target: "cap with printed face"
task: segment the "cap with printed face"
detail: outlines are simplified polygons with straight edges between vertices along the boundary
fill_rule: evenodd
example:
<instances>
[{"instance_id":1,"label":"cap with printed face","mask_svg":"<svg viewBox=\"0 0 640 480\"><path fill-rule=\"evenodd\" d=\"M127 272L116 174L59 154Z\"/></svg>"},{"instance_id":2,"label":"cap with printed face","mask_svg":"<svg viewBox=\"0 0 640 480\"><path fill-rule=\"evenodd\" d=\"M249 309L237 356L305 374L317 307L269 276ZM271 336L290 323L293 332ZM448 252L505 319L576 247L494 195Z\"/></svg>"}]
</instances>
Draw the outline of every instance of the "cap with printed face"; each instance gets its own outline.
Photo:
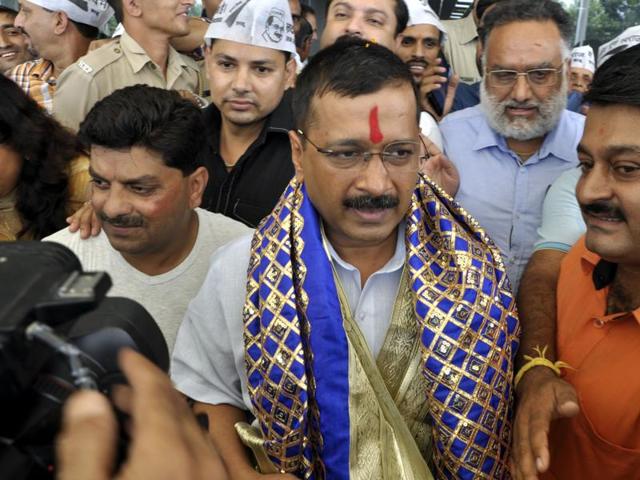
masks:
<instances>
[{"instance_id":1,"label":"cap with printed face","mask_svg":"<svg viewBox=\"0 0 640 480\"><path fill-rule=\"evenodd\" d=\"M621 34L612 40L599 47L598 54L598 59L597 66L599 67L610 58L616 54L640 43L640 24L627 29Z\"/></svg>"},{"instance_id":2,"label":"cap with printed face","mask_svg":"<svg viewBox=\"0 0 640 480\"><path fill-rule=\"evenodd\" d=\"M0 0L0 9L3 9L12 11L17 13L19 10L19 4L17 0Z\"/></svg>"},{"instance_id":3,"label":"cap with printed face","mask_svg":"<svg viewBox=\"0 0 640 480\"><path fill-rule=\"evenodd\" d=\"M443 41L446 40L447 33L445 28L438 16L432 9L427 0L405 0L409 13L409 20L407 26L408 27L419 25L434 25L443 35Z\"/></svg>"},{"instance_id":4,"label":"cap with printed face","mask_svg":"<svg viewBox=\"0 0 640 480\"><path fill-rule=\"evenodd\" d=\"M581 46L573 49L571 53L571 68L579 68L587 70L594 74L595 70L595 58L593 49L589 46Z\"/></svg>"},{"instance_id":5,"label":"cap with printed face","mask_svg":"<svg viewBox=\"0 0 640 480\"><path fill-rule=\"evenodd\" d=\"M28 0L32 3L48 10L65 12L68 17L73 21L94 27L101 28L114 14L113 10L106 0Z\"/></svg>"},{"instance_id":6,"label":"cap with printed face","mask_svg":"<svg viewBox=\"0 0 640 480\"><path fill-rule=\"evenodd\" d=\"M292 18L289 6L288 0L224 0L220 5L205 35L205 39L209 45L212 39L222 39L254 46L269 48L294 54L296 53Z\"/></svg>"}]
</instances>

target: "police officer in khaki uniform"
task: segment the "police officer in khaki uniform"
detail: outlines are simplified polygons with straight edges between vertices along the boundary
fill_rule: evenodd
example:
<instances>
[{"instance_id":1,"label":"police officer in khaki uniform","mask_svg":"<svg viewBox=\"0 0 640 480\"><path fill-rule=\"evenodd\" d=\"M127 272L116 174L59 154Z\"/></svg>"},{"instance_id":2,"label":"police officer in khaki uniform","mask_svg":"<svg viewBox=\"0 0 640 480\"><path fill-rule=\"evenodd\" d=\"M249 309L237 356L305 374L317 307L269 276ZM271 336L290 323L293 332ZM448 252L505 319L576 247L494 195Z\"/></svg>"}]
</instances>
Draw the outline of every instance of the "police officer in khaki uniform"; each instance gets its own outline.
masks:
<instances>
[{"instance_id":1,"label":"police officer in khaki uniform","mask_svg":"<svg viewBox=\"0 0 640 480\"><path fill-rule=\"evenodd\" d=\"M194 0L112 0L111 3L116 13L116 18L124 24L125 30L119 40L101 47L78 60L75 64L67 68L58 80L58 87L54 97L53 114L62 124L75 131L96 102L118 89L135 84L144 84L161 88L187 91L198 95L202 93L203 81L198 64L191 59L178 53L170 44L170 39L188 34L189 28L187 13Z\"/></svg>"}]
</instances>

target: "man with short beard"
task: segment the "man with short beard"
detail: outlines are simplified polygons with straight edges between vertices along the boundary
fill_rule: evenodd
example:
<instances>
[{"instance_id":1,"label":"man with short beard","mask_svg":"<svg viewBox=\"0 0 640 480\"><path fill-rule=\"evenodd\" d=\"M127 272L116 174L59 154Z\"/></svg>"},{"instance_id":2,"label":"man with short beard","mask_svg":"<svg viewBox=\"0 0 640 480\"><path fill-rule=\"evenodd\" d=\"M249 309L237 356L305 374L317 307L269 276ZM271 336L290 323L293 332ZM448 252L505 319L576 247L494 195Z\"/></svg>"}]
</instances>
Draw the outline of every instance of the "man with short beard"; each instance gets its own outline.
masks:
<instances>
[{"instance_id":1,"label":"man with short beard","mask_svg":"<svg viewBox=\"0 0 640 480\"><path fill-rule=\"evenodd\" d=\"M483 226L503 252L509 276L516 290L523 270L531 254L541 220L543 198L550 184L563 172L577 164L576 147L582 134L584 117L564 110L567 102L569 42L572 33L570 20L560 4L551 0L532 2L525 0L511 0L500 3L484 17L484 74L481 86L481 105L448 115L441 125L446 153L461 173L460 186L456 198Z\"/></svg>"}]
</instances>

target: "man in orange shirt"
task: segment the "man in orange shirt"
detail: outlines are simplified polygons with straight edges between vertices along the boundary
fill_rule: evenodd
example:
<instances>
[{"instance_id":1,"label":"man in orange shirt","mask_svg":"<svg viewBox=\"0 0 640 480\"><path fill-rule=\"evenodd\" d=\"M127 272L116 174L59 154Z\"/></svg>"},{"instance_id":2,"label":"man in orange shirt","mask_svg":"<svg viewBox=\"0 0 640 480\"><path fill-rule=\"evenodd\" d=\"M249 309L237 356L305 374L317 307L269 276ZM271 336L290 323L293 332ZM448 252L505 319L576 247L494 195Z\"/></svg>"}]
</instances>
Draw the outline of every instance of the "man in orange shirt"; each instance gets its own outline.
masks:
<instances>
[{"instance_id":1,"label":"man in orange shirt","mask_svg":"<svg viewBox=\"0 0 640 480\"><path fill-rule=\"evenodd\" d=\"M571 479L603 479L612 480L637 478L640 470L640 378L634 370L640 362L640 183L640 141L636 128L640 121L640 44L614 56L596 71L591 90L585 99L593 104L588 114L583 137L578 149L582 175L578 183L576 193L587 228L586 234L567 255L562 264L557 289L557 320L556 345L558 358L572 366L563 370L563 376L568 385L554 387L554 396L540 388L530 388L535 377L554 375L550 362L535 368L524 365L523 383L517 387L519 410L527 410L527 421L517 415L512 468L516 478ZM533 415L530 405L534 401L538 406Z\"/></svg>"}]
</instances>

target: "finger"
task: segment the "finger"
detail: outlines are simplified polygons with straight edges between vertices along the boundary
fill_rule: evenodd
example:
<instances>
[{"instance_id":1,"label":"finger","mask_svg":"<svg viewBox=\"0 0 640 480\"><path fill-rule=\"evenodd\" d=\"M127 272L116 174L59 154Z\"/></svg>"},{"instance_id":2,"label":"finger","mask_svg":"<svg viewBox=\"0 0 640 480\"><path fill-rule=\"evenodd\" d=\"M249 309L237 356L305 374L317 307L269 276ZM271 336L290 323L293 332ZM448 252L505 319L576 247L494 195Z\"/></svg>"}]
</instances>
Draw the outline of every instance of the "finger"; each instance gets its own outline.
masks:
<instances>
[{"instance_id":1,"label":"finger","mask_svg":"<svg viewBox=\"0 0 640 480\"><path fill-rule=\"evenodd\" d=\"M514 461L518 478L528 478L532 475L535 476L537 471L534 458L533 453L530 447L530 427L529 422L530 416L530 412L524 412L521 405L521 410L517 413L514 431L514 440L512 453L514 457Z\"/></svg>"},{"instance_id":2,"label":"finger","mask_svg":"<svg viewBox=\"0 0 640 480\"><path fill-rule=\"evenodd\" d=\"M450 80L448 86L443 109L443 117L447 115L452 110L454 103L456 93L459 82L459 76L455 73Z\"/></svg>"},{"instance_id":3,"label":"finger","mask_svg":"<svg viewBox=\"0 0 640 480\"><path fill-rule=\"evenodd\" d=\"M153 431L164 432L177 429L179 421L176 416L180 402L184 402L171 383L167 374L161 370L151 362L140 354L129 349L123 349L119 355L119 363L133 391L130 412L133 418L134 428L144 425L144 434L153 435Z\"/></svg>"},{"instance_id":4,"label":"finger","mask_svg":"<svg viewBox=\"0 0 640 480\"><path fill-rule=\"evenodd\" d=\"M566 417L568 418L577 415L579 411L579 405L575 389L568 383L564 381L555 388L556 404L557 406L554 418Z\"/></svg>"},{"instance_id":5,"label":"finger","mask_svg":"<svg viewBox=\"0 0 640 480\"><path fill-rule=\"evenodd\" d=\"M64 406L62 431L57 440L56 444L58 467L58 479L63 480L83 480L87 479L102 480L108 479L113 468L117 430L117 425L109 404L106 398L97 392L89 391L82 391L71 396Z\"/></svg>"},{"instance_id":6,"label":"finger","mask_svg":"<svg viewBox=\"0 0 640 480\"><path fill-rule=\"evenodd\" d=\"M133 392L130 386L126 385L115 385L112 389L111 394L111 398L115 406L124 413L131 414L132 409L133 405Z\"/></svg>"},{"instance_id":7,"label":"finger","mask_svg":"<svg viewBox=\"0 0 640 480\"><path fill-rule=\"evenodd\" d=\"M91 223L91 235L95 237L95 236L100 235L99 234L101 230L101 222L98 217L94 210L92 208Z\"/></svg>"}]
</instances>

